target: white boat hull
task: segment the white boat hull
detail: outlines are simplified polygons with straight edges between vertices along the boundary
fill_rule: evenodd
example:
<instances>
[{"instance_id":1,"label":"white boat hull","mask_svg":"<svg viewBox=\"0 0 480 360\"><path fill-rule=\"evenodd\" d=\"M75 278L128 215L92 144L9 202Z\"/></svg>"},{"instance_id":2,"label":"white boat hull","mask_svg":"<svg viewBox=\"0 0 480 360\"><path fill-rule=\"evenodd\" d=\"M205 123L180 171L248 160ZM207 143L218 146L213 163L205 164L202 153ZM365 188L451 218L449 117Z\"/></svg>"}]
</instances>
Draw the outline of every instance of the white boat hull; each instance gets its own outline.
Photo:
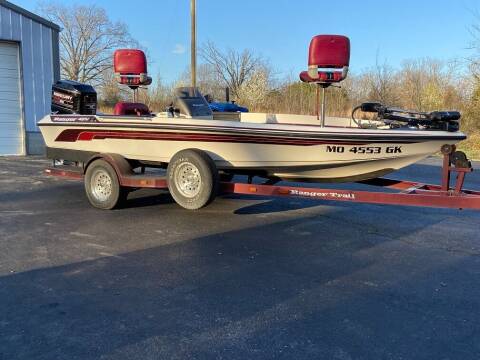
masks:
<instances>
[{"instance_id":1,"label":"white boat hull","mask_svg":"<svg viewBox=\"0 0 480 360\"><path fill-rule=\"evenodd\" d=\"M465 138L463 134L438 131L392 130L372 130L322 127L312 125L260 124L211 120L156 118L141 120L129 118L91 117L85 122L78 121L79 117L57 116L47 116L39 124L51 157L55 156L69 160L78 160L79 154L83 154L80 160L97 153L116 153L128 159L144 162L167 163L178 152L185 149L194 148L207 152L215 162L218 168L236 173L248 172L269 177L307 181L356 181L376 177L403 168L439 151L443 144L455 144Z\"/></svg>"}]
</instances>

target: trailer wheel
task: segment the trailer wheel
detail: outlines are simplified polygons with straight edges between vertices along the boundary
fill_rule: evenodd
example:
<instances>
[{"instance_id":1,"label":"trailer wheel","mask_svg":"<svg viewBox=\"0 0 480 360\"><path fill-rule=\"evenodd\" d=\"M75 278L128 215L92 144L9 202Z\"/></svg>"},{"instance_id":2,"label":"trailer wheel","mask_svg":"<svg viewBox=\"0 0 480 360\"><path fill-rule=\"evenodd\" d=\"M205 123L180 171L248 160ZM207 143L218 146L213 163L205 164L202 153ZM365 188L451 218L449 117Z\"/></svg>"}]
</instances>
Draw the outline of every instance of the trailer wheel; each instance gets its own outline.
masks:
<instances>
[{"instance_id":1,"label":"trailer wheel","mask_svg":"<svg viewBox=\"0 0 480 360\"><path fill-rule=\"evenodd\" d=\"M219 180L219 176L214 161L204 152L197 149L189 149L181 151L174 155L169 164L167 170L168 187L170 192L176 203L186 209L192 210L196 210L204 207L214 200L218 190Z\"/></svg>"},{"instance_id":2,"label":"trailer wheel","mask_svg":"<svg viewBox=\"0 0 480 360\"><path fill-rule=\"evenodd\" d=\"M118 177L112 166L106 161L102 159L99 159L94 161L89 165L85 174L85 189L87 197L92 206L100 209L109 210L113 209L121 205L126 200L128 193L128 191L120 185Z\"/></svg>"}]
</instances>

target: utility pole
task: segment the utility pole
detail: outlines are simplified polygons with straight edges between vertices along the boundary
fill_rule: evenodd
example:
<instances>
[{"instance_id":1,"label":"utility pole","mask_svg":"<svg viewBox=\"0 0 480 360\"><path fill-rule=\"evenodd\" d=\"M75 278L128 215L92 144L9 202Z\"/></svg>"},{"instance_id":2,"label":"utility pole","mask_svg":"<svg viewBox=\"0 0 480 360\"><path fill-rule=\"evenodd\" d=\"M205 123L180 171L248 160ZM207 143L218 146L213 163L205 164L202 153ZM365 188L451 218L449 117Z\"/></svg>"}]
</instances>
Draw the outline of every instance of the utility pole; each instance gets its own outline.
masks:
<instances>
[{"instance_id":1,"label":"utility pole","mask_svg":"<svg viewBox=\"0 0 480 360\"><path fill-rule=\"evenodd\" d=\"M196 86L196 54L197 56L196 47L196 0L191 0L191 85L194 89Z\"/></svg>"}]
</instances>

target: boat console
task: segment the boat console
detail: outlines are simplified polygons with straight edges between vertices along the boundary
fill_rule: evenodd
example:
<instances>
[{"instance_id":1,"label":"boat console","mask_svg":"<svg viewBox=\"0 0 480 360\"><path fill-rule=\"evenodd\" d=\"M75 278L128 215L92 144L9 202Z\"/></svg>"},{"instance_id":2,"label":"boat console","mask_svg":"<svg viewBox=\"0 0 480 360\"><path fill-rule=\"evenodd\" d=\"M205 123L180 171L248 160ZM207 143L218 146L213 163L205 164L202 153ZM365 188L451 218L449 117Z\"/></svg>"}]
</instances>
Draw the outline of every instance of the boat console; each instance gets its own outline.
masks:
<instances>
[{"instance_id":1,"label":"boat console","mask_svg":"<svg viewBox=\"0 0 480 360\"><path fill-rule=\"evenodd\" d=\"M168 110L168 115L173 117L177 114L182 114L188 117L202 118L213 119L213 114L208 103L205 98L201 93L198 88L188 87L182 87L175 90L175 99L172 105Z\"/></svg>"}]
</instances>

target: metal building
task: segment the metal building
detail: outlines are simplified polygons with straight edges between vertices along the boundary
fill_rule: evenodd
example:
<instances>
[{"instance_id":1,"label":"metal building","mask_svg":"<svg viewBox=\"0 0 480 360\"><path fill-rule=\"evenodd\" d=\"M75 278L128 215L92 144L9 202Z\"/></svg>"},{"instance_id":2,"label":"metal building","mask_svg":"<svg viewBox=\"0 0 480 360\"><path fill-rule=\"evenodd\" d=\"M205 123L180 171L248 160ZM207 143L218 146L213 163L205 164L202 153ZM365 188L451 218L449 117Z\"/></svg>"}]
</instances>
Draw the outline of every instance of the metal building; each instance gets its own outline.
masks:
<instances>
[{"instance_id":1,"label":"metal building","mask_svg":"<svg viewBox=\"0 0 480 360\"><path fill-rule=\"evenodd\" d=\"M44 150L43 142L36 123L44 116L50 112L51 100L51 84L60 78L59 42L59 26L43 18L4 0L0 0L0 155L42 154Z\"/></svg>"}]
</instances>

